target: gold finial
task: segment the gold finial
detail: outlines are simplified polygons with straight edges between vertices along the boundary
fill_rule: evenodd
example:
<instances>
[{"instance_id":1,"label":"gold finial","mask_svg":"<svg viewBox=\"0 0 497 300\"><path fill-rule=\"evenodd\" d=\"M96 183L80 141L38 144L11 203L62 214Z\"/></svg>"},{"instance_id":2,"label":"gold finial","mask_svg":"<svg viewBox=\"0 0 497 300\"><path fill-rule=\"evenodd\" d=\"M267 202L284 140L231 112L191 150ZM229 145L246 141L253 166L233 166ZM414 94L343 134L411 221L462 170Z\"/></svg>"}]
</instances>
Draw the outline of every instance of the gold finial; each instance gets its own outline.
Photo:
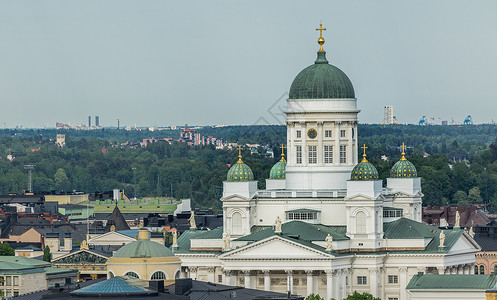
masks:
<instances>
[{"instance_id":1,"label":"gold finial","mask_svg":"<svg viewBox=\"0 0 497 300\"><path fill-rule=\"evenodd\" d=\"M364 143L363 147L360 148L363 149L364 153L363 154L363 158L361 162L368 162L366 158L366 149L369 148L365 146L365 145Z\"/></svg>"},{"instance_id":2,"label":"gold finial","mask_svg":"<svg viewBox=\"0 0 497 300\"><path fill-rule=\"evenodd\" d=\"M286 161L284 157L285 156L284 151L284 149L287 147L284 147L283 143L280 148L281 148L282 152L281 156L281 160L279 161Z\"/></svg>"},{"instance_id":3,"label":"gold finial","mask_svg":"<svg viewBox=\"0 0 497 300\"><path fill-rule=\"evenodd\" d=\"M242 156L241 153L242 147L240 146L238 146L239 156L238 154L239 161L238 159L237 163L243 163L242 158L241 160Z\"/></svg>"},{"instance_id":4,"label":"gold finial","mask_svg":"<svg viewBox=\"0 0 497 300\"><path fill-rule=\"evenodd\" d=\"M327 29L322 27L322 24L320 24L320 28L316 28L316 31L320 31L320 38L318 39L318 43L320 46L319 52L324 52L323 47L322 45L326 42L325 41L322 35L322 31L324 30L324 31Z\"/></svg>"},{"instance_id":5,"label":"gold finial","mask_svg":"<svg viewBox=\"0 0 497 300\"><path fill-rule=\"evenodd\" d=\"M401 147L402 148L402 152L401 154L402 156L400 160L407 160L405 157L405 151L406 145L405 147L404 141Z\"/></svg>"},{"instance_id":6,"label":"gold finial","mask_svg":"<svg viewBox=\"0 0 497 300\"><path fill-rule=\"evenodd\" d=\"M89 248L86 240L84 240L81 242L80 249L83 250L89 250Z\"/></svg>"}]
</instances>

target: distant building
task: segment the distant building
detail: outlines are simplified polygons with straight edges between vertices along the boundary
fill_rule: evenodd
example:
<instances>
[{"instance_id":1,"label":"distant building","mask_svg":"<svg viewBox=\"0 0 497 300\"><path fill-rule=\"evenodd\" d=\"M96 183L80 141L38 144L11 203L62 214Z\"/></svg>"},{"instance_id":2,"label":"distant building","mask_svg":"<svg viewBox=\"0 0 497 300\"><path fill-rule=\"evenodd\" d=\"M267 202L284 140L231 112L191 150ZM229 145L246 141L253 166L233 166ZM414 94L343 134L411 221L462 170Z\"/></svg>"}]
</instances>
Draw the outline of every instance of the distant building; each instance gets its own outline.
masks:
<instances>
[{"instance_id":1,"label":"distant building","mask_svg":"<svg viewBox=\"0 0 497 300\"><path fill-rule=\"evenodd\" d=\"M57 134L56 139L56 144L58 148L64 148L65 146L65 134Z\"/></svg>"},{"instance_id":2,"label":"distant building","mask_svg":"<svg viewBox=\"0 0 497 300\"><path fill-rule=\"evenodd\" d=\"M484 226L488 224L490 220L485 213L484 213L475 206L462 206L451 205L447 206L427 206L423 207L423 222L431 225L443 227L448 226L453 226L456 222L456 212L458 211L460 215L460 225L463 227L467 227Z\"/></svg>"},{"instance_id":3,"label":"distant building","mask_svg":"<svg viewBox=\"0 0 497 300\"><path fill-rule=\"evenodd\" d=\"M387 105L384 108L384 119L382 123L383 124L394 124L394 117L393 110L393 106Z\"/></svg>"}]
</instances>

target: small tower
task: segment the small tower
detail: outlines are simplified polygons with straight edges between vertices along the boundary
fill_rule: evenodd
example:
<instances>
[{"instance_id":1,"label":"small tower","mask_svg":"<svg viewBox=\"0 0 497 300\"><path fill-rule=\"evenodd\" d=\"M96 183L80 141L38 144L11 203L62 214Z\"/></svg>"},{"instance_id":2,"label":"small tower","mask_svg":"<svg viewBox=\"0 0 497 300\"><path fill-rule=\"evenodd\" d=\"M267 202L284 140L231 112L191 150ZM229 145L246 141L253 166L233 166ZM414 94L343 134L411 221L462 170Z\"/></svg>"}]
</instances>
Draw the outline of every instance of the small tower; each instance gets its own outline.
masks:
<instances>
[{"instance_id":1,"label":"small tower","mask_svg":"<svg viewBox=\"0 0 497 300\"><path fill-rule=\"evenodd\" d=\"M387 180L387 186L393 196L391 206L397 208L401 208L403 211L403 217L411 219L418 222L422 222L422 204L421 179L417 175L417 171L414 165L405 158L405 145L403 142L402 147L401 159L395 163L390 172L390 176Z\"/></svg>"},{"instance_id":2,"label":"small tower","mask_svg":"<svg viewBox=\"0 0 497 300\"><path fill-rule=\"evenodd\" d=\"M257 192L257 183L254 179L253 173L249 166L242 162L241 147L238 148L239 153L237 163L231 167L227 174L227 180L223 182L223 196L221 200L223 203L223 218L224 234L229 233L232 238L237 238L250 233L250 229L254 222L253 221L255 217L252 213L252 209L256 207L254 197Z\"/></svg>"},{"instance_id":3,"label":"small tower","mask_svg":"<svg viewBox=\"0 0 497 300\"><path fill-rule=\"evenodd\" d=\"M364 144L363 148L364 152L362 161L354 167L351 174L351 178L347 183L347 195L345 199L346 204L347 222L347 234L351 239L351 243L350 247L358 251L368 251L377 249L382 247L383 229L383 207L382 182L379 178L377 170L372 164L367 161L365 152L367 148Z\"/></svg>"},{"instance_id":4,"label":"small tower","mask_svg":"<svg viewBox=\"0 0 497 300\"><path fill-rule=\"evenodd\" d=\"M285 159L284 149L285 149L284 145L281 145L282 152L280 161L275 164L272 168L270 172L270 178L266 180L266 189L269 190L285 189L286 187L286 165L287 163Z\"/></svg>"}]
</instances>

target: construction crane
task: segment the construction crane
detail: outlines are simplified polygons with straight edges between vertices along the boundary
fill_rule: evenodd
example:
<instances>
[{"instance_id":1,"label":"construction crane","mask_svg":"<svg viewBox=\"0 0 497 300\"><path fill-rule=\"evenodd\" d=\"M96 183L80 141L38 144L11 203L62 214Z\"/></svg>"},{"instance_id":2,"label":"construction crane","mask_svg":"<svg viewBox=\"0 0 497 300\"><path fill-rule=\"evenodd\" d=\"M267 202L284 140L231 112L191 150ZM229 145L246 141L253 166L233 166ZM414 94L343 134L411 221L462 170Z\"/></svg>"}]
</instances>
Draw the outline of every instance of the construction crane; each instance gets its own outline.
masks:
<instances>
[{"instance_id":1,"label":"construction crane","mask_svg":"<svg viewBox=\"0 0 497 300\"><path fill-rule=\"evenodd\" d=\"M468 115L465 119L463 123L465 125L473 125L473 121L471 115Z\"/></svg>"}]
</instances>

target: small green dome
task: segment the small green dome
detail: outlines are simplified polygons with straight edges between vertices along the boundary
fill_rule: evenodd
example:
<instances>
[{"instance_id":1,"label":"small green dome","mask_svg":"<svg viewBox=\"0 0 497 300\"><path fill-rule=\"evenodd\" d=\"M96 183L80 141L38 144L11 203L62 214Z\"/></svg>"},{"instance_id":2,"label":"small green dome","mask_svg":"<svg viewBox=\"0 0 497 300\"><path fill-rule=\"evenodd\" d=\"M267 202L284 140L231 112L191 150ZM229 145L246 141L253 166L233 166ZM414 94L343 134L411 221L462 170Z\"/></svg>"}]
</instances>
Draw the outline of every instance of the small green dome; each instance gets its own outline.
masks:
<instances>
[{"instance_id":1,"label":"small green dome","mask_svg":"<svg viewBox=\"0 0 497 300\"><path fill-rule=\"evenodd\" d=\"M338 68L329 64L324 51L319 51L315 64L306 68L299 73L294 80L290 88L289 99L332 99L355 98L354 88L350 80L344 72Z\"/></svg>"},{"instance_id":2,"label":"small green dome","mask_svg":"<svg viewBox=\"0 0 497 300\"><path fill-rule=\"evenodd\" d=\"M156 242L145 239L140 239L124 246L117 250L113 257L126 258L140 258L163 257L170 257L175 255L166 247Z\"/></svg>"},{"instance_id":3,"label":"small green dome","mask_svg":"<svg viewBox=\"0 0 497 300\"><path fill-rule=\"evenodd\" d=\"M253 173L250 167L244 163L241 159L241 155L240 153L238 162L232 166L229 170L227 174L227 181L232 182L234 182L253 181L254 179Z\"/></svg>"},{"instance_id":4,"label":"small green dome","mask_svg":"<svg viewBox=\"0 0 497 300\"><path fill-rule=\"evenodd\" d=\"M390 172L390 177L395 178L408 178L417 177L417 171L415 166L403 156L400 160L395 163Z\"/></svg>"},{"instance_id":5,"label":"small green dome","mask_svg":"<svg viewBox=\"0 0 497 300\"><path fill-rule=\"evenodd\" d=\"M351 180L361 181L372 180L378 180L379 177L378 172L374 165L366 161L366 162L362 161L356 165L352 171L351 176Z\"/></svg>"},{"instance_id":6,"label":"small green dome","mask_svg":"<svg viewBox=\"0 0 497 300\"><path fill-rule=\"evenodd\" d=\"M285 179L286 177L285 173L286 167L287 162L284 160L277 162L272 168L270 172L270 179Z\"/></svg>"}]
</instances>

